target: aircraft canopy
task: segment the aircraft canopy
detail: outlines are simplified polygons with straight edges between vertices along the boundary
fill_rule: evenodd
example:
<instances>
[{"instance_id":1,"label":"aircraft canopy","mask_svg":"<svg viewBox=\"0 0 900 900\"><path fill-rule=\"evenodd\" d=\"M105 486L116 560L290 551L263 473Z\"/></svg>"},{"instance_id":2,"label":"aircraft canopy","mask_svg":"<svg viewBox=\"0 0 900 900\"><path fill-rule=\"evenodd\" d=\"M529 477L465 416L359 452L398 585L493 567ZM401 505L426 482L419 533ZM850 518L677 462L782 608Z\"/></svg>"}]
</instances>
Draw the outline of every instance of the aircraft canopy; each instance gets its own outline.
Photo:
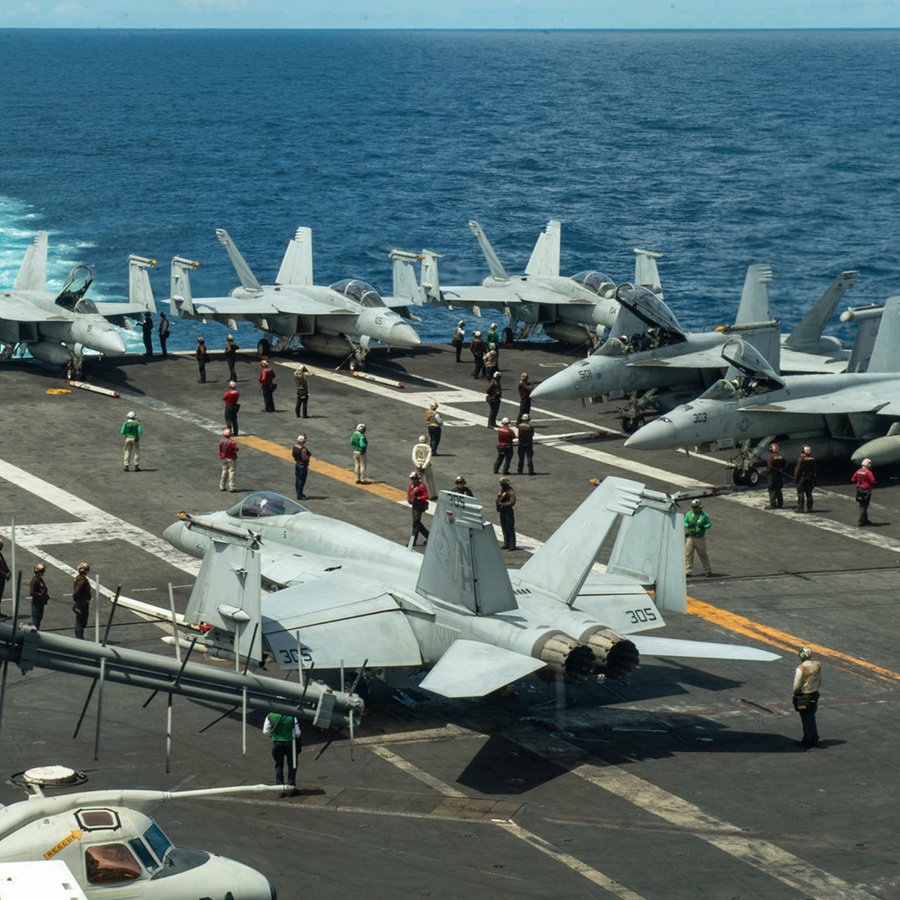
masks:
<instances>
[{"instance_id":1,"label":"aircraft canopy","mask_svg":"<svg viewBox=\"0 0 900 900\"><path fill-rule=\"evenodd\" d=\"M572 276L572 280L580 284L600 296L606 298L612 298L615 292L616 286L614 281L606 275L598 271L583 271Z\"/></svg>"},{"instance_id":2,"label":"aircraft canopy","mask_svg":"<svg viewBox=\"0 0 900 900\"><path fill-rule=\"evenodd\" d=\"M309 511L306 507L284 496L274 492L262 491L251 493L227 510L227 514L233 518L248 519L254 519L277 516L290 515Z\"/></svg>"},{"instance_id":3,"label":"aircraft canopy","mask_svg":"<svg viewBox=\"0 0 900 900\"><path fill-rule=\"evenodd\" d=\"M386 304L373 286L363 281L355 279L346 279L330 285L330 289L342 294L348 298L366 307L384 307Z\"/></svg>"}]
</instances>

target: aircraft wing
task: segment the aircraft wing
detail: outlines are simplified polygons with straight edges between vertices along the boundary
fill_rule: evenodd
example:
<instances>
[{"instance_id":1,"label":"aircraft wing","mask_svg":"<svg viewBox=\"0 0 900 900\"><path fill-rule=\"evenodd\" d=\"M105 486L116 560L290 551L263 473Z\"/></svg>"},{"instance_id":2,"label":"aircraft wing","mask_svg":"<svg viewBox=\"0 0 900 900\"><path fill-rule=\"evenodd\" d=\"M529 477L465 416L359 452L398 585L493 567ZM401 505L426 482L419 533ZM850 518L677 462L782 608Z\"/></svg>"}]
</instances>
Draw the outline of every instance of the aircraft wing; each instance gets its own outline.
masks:
<instances>
[{"instance_id":1,"label":"aircraft wing","mask_svg":"<svg viewBox=\"0 0 900 900\"><path fill-rule=\"evenodd\" d=\"M494 285L441 287L442 300L449 305L467 308L474 306L499 309L525 303L592 306L601 301L599 297L597 301L569 296L531 281L511 281Z\"/></svg>"},{"instance_id":2,"label":"aircraft wing","mask_svg":"<svg viewBox=\"0 0 900 900\"><path fill-rule=\"evenodd\" d=\"M422 658L417 640L398 601L381 586L361 583L358 575L348 574L339 569L305 576L287 588L264 597L262 603L263 635L281 668L296 668L298 638L304 649L311 655L317 670L359 666L367 660L370 667L421 666Z\"/></svg>"},{"instance_id":3,"label":"aircraft wing","mask_svg":"<svg viewBox=\"0 0 900 900\"><path fill-rule=\"evenodd\" d=\"M45 309L30 301L16 296L12 293L2 293L0 297L0 320L23 322L70 322L73 316L60 308L53 310Z\"/></svg>"},{"instance_id":4,"label":"aircraft wing","mask_svg":"<svg viewBox=\"0 0 900 900\"><path fill-rule=\"evenodd\" d=\"M780 371L784 374L838 374L847 371L850 355L849 351L841 356L807 352L793 350L782 343L780 354Z\"/></svg>"},{"instance_id":5,"label":"aircraft wing","mask_svg":"<svg viewBox=\"0 0 900 900\"><path fill-rule=\"evenodd\" d=\"M536 658L480 642L460 639L453 642L419 686L424 689L451 698L484 696L526 676L544 667L544 663Z\"/></svg>"},{"instance_id":6,"label":"aircraft wing","mask_svg":"<svg viewBox=\"0 0 900 900\"><path fill-rule=\"evenodd\" d=\"M723 369L727 368L727 363L722 357L722 344L707 349L667 356L660 356L627 362L628 366L639 367L660 367L694 369L702 368Z\"/></svg>"},{"instance_id":7,"label":"aircraft wing","mask_svg":"<svg viewBox=\"0 0 900 900\"><path fill-rule=\"evenodd\" d=\"M346 315L348 310L328 304L296 291L288 292L279 292L277 302L272 302L270 293L261 298L239 298L231 297L209 298L197 298L193 299L194 316L198 318L218 316L238 319L244 317L269 316L284 314L314 316L338 314Z\"/></svg>"},{"instance_id":8,"label":"aircraft wing","mask_svg":"<svg viewBox=\"0 0 900 900\"><path fill-rule=\"evenodd\" d=\"M895 379L892 381L887 378L883 381L858 385L850 385L825 393L773 401L769 403L756 403L741 407L745 411L800 413L820 415L837 414L867 413L888 416L900 416L900 390Z\"/></svg>"},{"instance_id":9,"label":"aircraft wing","mask_svg":"<svg viewBox=\"0 0 900 900\"><path fill-rule=\"evenodd\" d=\"M629 638L635 645L641 655L664 656L674 656L688 658L728 659L758 661L772 661L780 658L778 654L751 647L733 644L697 641L662 637L647 636L640 634L629 634Z\"/></svg>"}]
</instances>

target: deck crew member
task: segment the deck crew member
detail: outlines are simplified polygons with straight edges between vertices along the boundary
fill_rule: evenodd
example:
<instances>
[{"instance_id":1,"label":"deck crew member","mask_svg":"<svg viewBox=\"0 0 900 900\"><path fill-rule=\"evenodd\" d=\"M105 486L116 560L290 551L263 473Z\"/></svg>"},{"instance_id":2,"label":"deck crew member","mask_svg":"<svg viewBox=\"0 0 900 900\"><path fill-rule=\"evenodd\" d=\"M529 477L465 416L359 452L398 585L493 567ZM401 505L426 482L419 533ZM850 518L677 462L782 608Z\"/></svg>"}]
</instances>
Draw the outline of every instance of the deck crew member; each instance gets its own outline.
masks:
<instances>
[{"instance_id":1,"label":"deck crew member","mask_svg":"<svg viewBox=\"0 0 900 900\"><path fill-rule=\"evenodd\" d=\"M354 469L357 484L367 484L366 474L367 470L367 454L368 440L366 434L366 427L365 423L359 423L351 437L350 441L354 459Z\"/></svg>"},{"instance_id":2,"label":"deck crew member","mask_svg":"<svg viewBox=\"0 0 900 900\"><path fill-rule=\"evenodd\" d=\"M494 465L493 470L495 474L499 474L501 465L503 466L502 474L508 474L514 451L514 443L516 436L515 430L510 426L508 418L504 417L501 421L501 425L497 432L497 444L496 442L497 456Z\"/></svg>"},{"instance_id":3,"label":"deck crew member","mask_svg":"<svg viewBox=\"0 0 900 900\"><path fill-rule=\"evenodd\" d=\"M48 590L44 580L45 566L41 561L34 565L34 573L29 586L29 592L31 600L31 616L33 628L39 629L45 612L46 605L50 598Z\"/></svg>"},{"instance_id":4,"label":"deck crew member","mask_svg":"<svg viewBox=\"0 0 900 900\"><path fill-rule=\"evenodd\" d=\"M702 501L698 498L691 501L691 509L684 515L685 541L685 573L689 578L692 574L693 558L695 550L704 568L704 573L708 578L712 574L704 537L711 526L711 521L709 516L702 507Z\"/></svg>"},{"instance_id":5,"label":"deck crew member","mask_svg":"<svg viewBox=\"0 0 900 900\"><path fill-rule=\"evenodd\" d=\"M307 499L305 493L305 485L308 475L311 454L306 444L307 439L305 434L299 434L292 448L292 455L295 465L295 486L296 498L299 500Z\"/></svg>"},{"instance_id":6,"label":"deck crew member","mask_svg":"<svg viewBox=\"0 0 900 900\"><path fill-rule=\"evenodd\" d=\"M240 395L236 388L236 382L230 381L226 391L221 398L224 403L224 416L226 426L231 429L232 434L236 436L239 434L238 419L238 414L240 407L239 399Z\"/></svg>"},{"instance_id":7,"label":"deck crew member","mask_svg":"<svg viewBox=\"0 0 900 900\"><path fill-rule=\"evenodd\" d=\"M780 451L779 445L773 442L769 447L769 453L766 464L767 484L769 499L768 509L783 509L783 492L784 474L786 467L786 460Z\"/></svg>"},{"instance_id":8,"label":"deck crew member","mask_svg":"<svg viewBox=\"0 0 900 900\"><path fill-rule=\"evenodd\" d=\"M531 423L529 413L524 413L518 427L518 474L522 476L524 467L527 462L529 476L535 475L533 459L534 428Z\"/></svg>"},{"instance_id":9,"label":"deck crew member","mask_svg":"<svg viewBox=\"0 0 900 900\"><path fill-rule=\"evenodd\" d=\"M121 427L120 434L125 436L123 459L124 471L129 471L130 465L134 464L134 471L140 471L140 439L142 432L142 427L134 411L129 411L126 418Z\"/></svg>"},{"instance_id":10,"label":"deck crew member","mask_svg":"<svg viewBox=\"0 0 900 900\"><path fill-rule=\"evenodd\" d=\"M797 493L797 512L813 512L813 493L816 477L816 462L811 447L807 445L803 447L802 451L797 460L794 471L794 477Z\"/></svg>"},{"instance_id":11,"label":"deck crew member","mask_svg":"<svg viewBox=\"0 0 900 900\"><path fill-rule=\"evenodd\" d=\"M502 399L502 374L498 371L494 371L487 387L485 398L488 404L489 408L487 427L493 429L497 427L496 418L499 412Z\"/></svg>"},{"instance_id":12,"label":"deck crew member","mask_svg":"<svg viewBox=\"0 0 900 900\"><path fill-rule=\"evenodd\" d=\"M451 492L458 493L467 496L474 497L473 493L467 485L466 479L461 475L456 477L453 488L451 488Z\"/></svg>"},{"instance_id":13,"label":"deck crew member","mask_svg":"<svg viewBox=\"0 0 900 900\"><path fill-rule=\"evenodd\" d=\"M408 544L409 549L415 547L418 535L422 534L426 546L430 531L422 524L422 517L428 508L429 494L427 488L421 481L418 471L412 470L407 491L407 501L411 507L412 524L411 535Z\"/></svg>"},{"instance_id":14,"label":"deck crew member","mask_svg":"<svg viewBox=\"0 0 900 900\"><path fill-rule=\"evenodd\" d=\"M470 344L470 351L473 357L474 363L473 377L477 379L483 373L487 378L487 374L484 363L484 357L487 347L482 338L481 332L477 330L473 332L473 338Z\"/></svg>"},{"instance_id":15,"label":"deck crew member","mask_svg":"<svg viewBox=\"0 0 900 900\"><path fill-rule=\"evenodd\" d=\"M90 569L89 563L82 562L77 565L77 574L73 583L73 611L75 615L74 633L77 639L83 639L85 629L88 623L91 597L91 587L87 576Z\"/></svg>"},{"instance_id":16,"label":"deck crew member","mask_svg":"<svg viewBox=\"0 0 900 900\"><path fill-rule=\"evenodd\" d=\"M798 746L811 747L817 743L819 738L817 729L816 716L821 684L821 663L812 659L812 651L808 646L799 647L798 654L801 661L796 669L793 684L792 699L795 710L799 713L803 728L803 739L794 743Z\"/></svg>"},{"instance_id":17,"label":"deck crew member","mask_svg":"<svg viewBox=\"0 0 900 900\"><path fill-rule=\"evenodd\" d=\"M311 374L305 365L301 365L295 370L294 375L296 391L295 413L296 417L308 418L309 380Z\"/></svg>"},{"instance_id":18,"label":"deck crew member","mask_svg":"<svg viewBox=\"0 0 900 900\"><path fill-rule=\"evenodd\" d=\"M264 412L275 412L274 401L274 392L276 388L275 379L275 373L273 368L269 366L267 360L263 359L261 362L261 369L259 377L259 381L260 389L263 395L264 403Z\"/></svg>"},{"instance_id":19,"label":"deck crew member","mask_svg":"<svg viewBox=\"0 0 900 900\"><path fill-rule=\"evenodd\" d=\"M530 414L531 406L531 393L538 382L531 382L528 378L528 372L522 372L517 387L519 399L519 407L517 419L517 424L521 422L523 418L526 414Z\"/></svg>"},{"instance_id":20,"label":"deck crew member","mask_svg":"<svg viewBox=\"0 0 900 900\"><path fill-rule=\"evenodd\" d=\"M451 343L454 347L455 351L456 364L461 362L461 353L464 345L465 337L465 322L461 319L457 324L454 330Z\"/></svg>"},{"instance_id":21,"label":"deck crew member","mask_svg":"<svg viewBox=\"0 0 900 900\"><path fill-rule=\"evenodd\" d=\"M297 756L300 750L301 727L296 717L277 713L269 713L266 718L263 728L263 734L272 737L272 755L275 767L275 784L283 786L282 796L296 793ZM285 763L287 767L287 782L284 773Z\"/></svg>"},{"instance_id":22,"label":"deck crew member","mask_svg":"<svg viewBox=\"0 0 900 900\"><path fill-rule=\"evenodd\" d=\"M141 322L143 341L145 348L145 356L151 357L153 355L152 342L153 323L151 315L148 311Z\"/></svg>"},{"instance_id":23,"label":"deck crew member","mask_svg":"<svg viewBox=\"0 0 900 900\"><path fill-rule=\"evenodd\" d=\"M158 336L161 348L161 352L162 358L167 359L167 343L170 331L170 325L169 320L165 312L160 312L160 319L158 327Z\"/></svg>"},{"instance_id":24,"label":"deck crew member","mask_svg":"<svg viewBox=\"0 0 900 900\"><path fill-rule=\"evenodd\" d=\"M873 487L875 483L875 476L871 470L872 462L870 458L864 458L860 467L851 478L851 482L856 485L856 501L859 506L859 515L858 526L863 527L869 525L868 511Z\"/></svg>"},{"instance_id":25,"label":"deck crew member","mask_svg":"<svg viewBox=\"0 0 900 900\"><path fill-rule=\"evenodd\" d=\"M496 499L496 508L499 514L501 530L503 535L503 543L500 549L516 551L515 515L514 508L516 501L516 494L508 477L504 476L499 479L499 489Z\"/></svg>"},{"instance_id":26,"label":"deck crew member","mask_svg":"<svg viewBox=\"0 0 900 900\"><path fill-rule=\"evenodd\" d=\"M235 492L236 462L240 447L232 438L231 430L227 428L222 431L222 437L218 446L219 457L221 461L221 469L219 487L219 491L226 491Z\"/></svg>"},{"instance_id":27,"label":"deck crew member","mask_svg":"<svg viewBox=\"0 0 900 900\"><path fill-rule=\"evenodd\" d=\"M433 400L425 414L425 419L429 442L433 456L438 456L438 447L441 441L443 420L441 414L437 411L439 404Z\"/></svg>"},{"instance_id":28,"label":"deck crew member","mask_svg":"<svg viewBox=\"0 0 900 900\"><path fill-rule=\"evenodd\" d=\"M206 347L204 338L201 336L197 338L197 347L195 354L198 366L199 378L199 383L206 383L206 366L208 359L208 351Z\"/></svg>"},{"instance_id":29,"label":"deck crew member","mask_svg":"<svg viewBox=\"0 0 900 900\"><path fill-rule=\"evenodd\" d=\"M424 480L430 497L436 497L436 492L431 461L432 459L432 449L424 435L420 435L417 442L414 446L411 453L412 461L416 469Z\"/></svg>"},{"instance_id":30,"label":"deck crew member","mask_svg":"<svg viewBox=\"0 0 900 900\"><path fill-rule=\"evenodd\" d=\"M237 380L235 364L236 366L237 351L241 348L236 343L232 334L228 334L226 338L226 344L223 352L229 369L229 378L232 382Z\"/></svg>"}]
</instances>

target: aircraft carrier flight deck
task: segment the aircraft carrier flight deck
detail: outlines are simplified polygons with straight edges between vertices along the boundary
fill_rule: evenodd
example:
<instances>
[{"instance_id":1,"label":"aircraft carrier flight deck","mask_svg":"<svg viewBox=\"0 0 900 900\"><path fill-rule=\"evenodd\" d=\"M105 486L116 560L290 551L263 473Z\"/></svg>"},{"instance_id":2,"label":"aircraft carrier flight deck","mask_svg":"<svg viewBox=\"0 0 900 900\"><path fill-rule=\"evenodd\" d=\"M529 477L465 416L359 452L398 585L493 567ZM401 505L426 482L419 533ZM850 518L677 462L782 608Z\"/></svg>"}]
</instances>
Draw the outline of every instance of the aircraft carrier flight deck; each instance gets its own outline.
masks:
<instances>
[{"instance_id":1,"label":"aircraft carrier flight deck","mask_svg":"<svg viewBox=\"0 0 900 900\"><path fill-rule=\"evenodd\" d=\"M850 460L820 464L813 513L798 514L788 480L783 511L768 510L764 477L757 486L733 487L727 453L638 452L624 449L615 403L534 402L535 476L519 476L512 465L518 551L504 554L509 566L521 566L606 475L629 477L656 491L702 493L713 524L707 542L714 576L688 579L689 614L666 613L660 636L746 644L782 654L775 662L645 657L627 678L567 687L531 678L481 700L447 700L410 684L397 690L373 679L368 712L352 744L344 733L317 759L329 736L305 724L297 796L227 795L162 808L157 819L174 841L228 855L265 873L283 898L411 897L532 898L895 898L900 896L900 852L897 847L900 632L897 614L900 549L900 471L878 467L868 529L858 527ZM264 413L256 354L241 354L237 370L241 402L236 494L220 492L218 448L228 370L214 351L201 385L192 354L90 360L84 380L119 396L69 386L57 374L28 362L1 362L3 426L0 430L0 532L9 564L13 523L24 593L36 560L44 560L50 596L42 629L72 634L72 581L77 563L87 561L105 589L157 607L184 609L200 562L171 547L161 535L181 511L207 514L259 489L294 496L292 443L303 432L313 457L303 505L406 545L411 526L406 494L413 445L425 429L425 411L436 400L445 422L433 476L447 490L461 473L494 522L496 435L486 427L485 379L475 380L467 351L458 365L447 344L403 352L374 351L362 377L335 371L333 359L274 354L276 413ZM0 739L4 773L0 803L23 798L11 776L33 766L62 764L87 774L88 789L138 787L169 790L271 782L272 764L260 714L250 715L245 734L239 710L175 699L171 773L165 763L166 700L137 689L106 685L99 733L95 697L76 738L72 738L91 681L10 665ZM505 415L515 422L519 373L540 382L577 357L549 343L525 343L501 349ZM818 747L796 747L802 728L790 698L800 644L810 646L823 666ZM170 625L118 608L108 643L173 656ZM121 425L132 409L143 426L140 471L123 471ZM367 425L369 484L356 484L349 436L361 421ZM293 371L301 361L312 369L308 419L295 418ZM210 350L224 343L224 329L209 329ZM102 600L98 617L103 630L112 604ZM1 612L12 613L8 584Z\"/></svg>"}]
</instances>

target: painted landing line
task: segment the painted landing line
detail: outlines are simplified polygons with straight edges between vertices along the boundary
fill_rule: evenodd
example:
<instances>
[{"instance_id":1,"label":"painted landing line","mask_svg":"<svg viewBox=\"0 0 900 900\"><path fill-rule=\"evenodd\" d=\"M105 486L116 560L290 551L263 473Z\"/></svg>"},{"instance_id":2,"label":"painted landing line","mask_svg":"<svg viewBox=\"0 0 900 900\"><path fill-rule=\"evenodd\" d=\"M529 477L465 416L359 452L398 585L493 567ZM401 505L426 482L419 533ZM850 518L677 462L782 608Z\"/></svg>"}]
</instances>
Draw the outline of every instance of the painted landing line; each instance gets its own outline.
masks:
<instances>
[{"instance_id":1,"label":"painted landing line","mask_svg":"<svg viewBox=\"0 0 900 900\"><path fill-rule=\"evenodd\" d=\"M583 765L572 772L594 785L630 803L663 819L690 836L697 838L775 879L818 900L872 900L873 895L861 890L763 839L748 836L740 827L706 813L698 807L620 768Z\"/></svg>"}]
</instances>

